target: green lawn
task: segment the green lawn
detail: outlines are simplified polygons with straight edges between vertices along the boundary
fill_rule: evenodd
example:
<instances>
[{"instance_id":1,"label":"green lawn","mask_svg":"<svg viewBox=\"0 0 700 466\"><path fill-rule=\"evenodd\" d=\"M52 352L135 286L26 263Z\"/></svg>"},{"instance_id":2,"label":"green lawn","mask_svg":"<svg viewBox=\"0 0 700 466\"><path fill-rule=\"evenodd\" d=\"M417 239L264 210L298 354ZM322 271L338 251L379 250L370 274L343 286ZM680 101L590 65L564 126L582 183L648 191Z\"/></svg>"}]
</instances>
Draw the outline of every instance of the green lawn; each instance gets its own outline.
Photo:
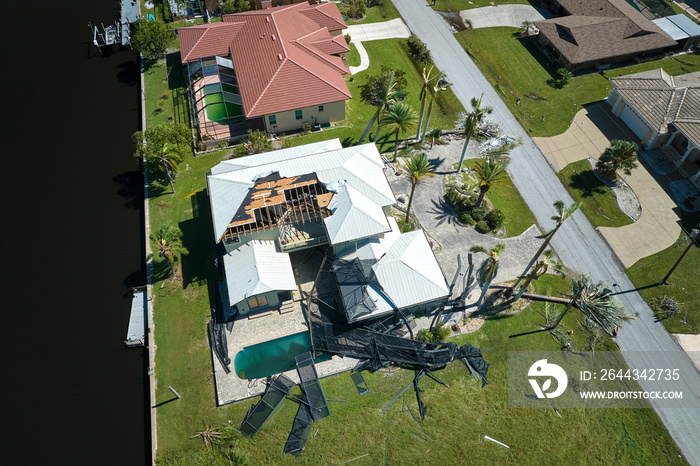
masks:
<instances>
[{"instance_id":1,"label":"green lawn","mask_svg":"<svg viewBox=\"0 0 700 466\"><path fill-rule=\"evenodd\" d=\"M347 54L347 62L348 66L359 66L361 63L361 58L358 51L357 50L356 45L351 42L349 45L350 50Z\"/></svg>"},{"instance_id":2,"label":"green lawn","mask_svg":"<svg viewBox=\"0 0 700 466\"><path fill-rule=\"evenodd\" d=\"M682 313L661 321L670 333L679 333L696 334L700 333L700 271L700 248L692 247L668 280L669 284L657 286L661 279L665 276L687 247L688 243L683 237L687 237L687 233L683 232L676 243L663 251L640 260L627 270L627 274L644 299L649 303L655 298L662 295L667 295L681 304ZM682 216L684 228L688 231L700 224L700 213L689 214L683 211Z\"/></svg>"},{"instance_id":3,"label":"green lawn","mask_svg":"<svg viewBox=\"0 0 700 466\"><path fill-rule=\"evenodd\" d=\"M391 0L383 0L380 4L374 6L366 9L365 17L358 20L347 18L345 20L348 25L373 23L387 21L401 17Z\"/></svg>"},{"instance_id":4,"label":"green lawn","mask_svg":"<svg viewBox=\"0 0 700 466\"><path fill-rule=\"evenodd\" d=\"M519 38L517 28L498 27L464 31L455 34L459 42L475 60L475 62L521 124L530 135L546 137L563 133L570 125L575 114L585 105L602 100L608 95L613 86L602 74L592 73L574 77L567 86L559 90L550 84L557 77L555 68L549 64L547 59L535 45L529 41ZM605 72L605 76L611 77L663 67L670 75L675 75L700 70L700 54L689 54L675 59L667 58ZM520 105L515 104L521 96L522 100Z\"/></svg>"},{"instance_id":5,"label":"green lawn","mask_svg":"<svg viewBox=\"0 0 700 466\"><path fill-rule=\"evenodd\" d=\"M356 143L376 110L373 106L363 103L359 98L359 86L365 82L364 76L379 74L381 65L405 71L407 83L407 96L405 100L417 113L420 109L420 93L422 65L418 67L406 53L405 39L387 39L362 43L370 57L370 67L357 75L345 77L353 98L346 103L346 120L333 129L290 138L291 145L299 145L339 137L345 147ZM431 115L430 128L453 128L455 122L464 110L461 104L452 91L448 89L439 93ZM393 151L394 146L394 136L381 131L377 144L381 152ZM369 142L374 135L374 130L364 142ZM405 137L412 136L406 133Z\"/></svg>"},{"instance_id":6,"label":"green lawn","mask_svg":"<svg viewBox=\"0 0 700 466\"><path fill-rule=\"evenodd\" d=\"M434 6L432 0L427 0L427 3L432 6L435 11L457 11L490 6L492 0L438 0ZM531 2L527 0L498 0L494 2L498 5L509 4L530 4Z\"/></svg>"},{"instance_id":7,"label":"green lawn","mask_svg":"<svg viewBox=\"0 0 700 466\"><path fill-rule=\"evenodd\" d=\"M568 165L557 174L576 202L582 202L581 209L594 227L619 227L633 223L632 219L620 210L614 192L597 178L591 169L590 161L582 160Z\"/></svg>"},{"instance_id":8,"label":"green lawn","mask_svg":"<svg viewBox=\"0 0 700 466\"><path fill-rule=\"evenodd\" d=\"M507 407L508 351L540 350L557 351L562 345L548 333L540 333L514 338L508 336L539 329L544 320L538 302L516 315L500 315L488 319L479 332L453 339L458 344L469 342L484 350L484 357L491 365L488 375L489 384L483 388L468 375L462 364L456 363L435 373L450 386L444 387L427 380L421 382L427 415L422 427L434 440L424 434L408 412L400 412L404 403L416 413L417 408L414 392L410 390L382 414L381 408L410 383L413 373L406 370L363 374L371 391L366 396L359 396L347 373L323 379L323 391L329 401L331 416L313 424L306 447L298 461L304 464L338 464L369 453L359 464L383 464L386 438L388 464L433 463L437 457L444 464L580 464L583 456L588 464L684 464L678 457L679 451L652 409L560 409L561 418L551 409L516 409ZM252 441L236 433L230 426L239 426L251 403L243 402L209 413L201 412L204 422L219 426L226 438L207 451L199 439L189 440L189 436L201 428L201 420L180 419L180 445L178 449L164 449L158 454L162 464L270 464L285 461L281 453L297 409L296 402L287 399L278 413ZM587 331L580 326L578 310L571 310L559 328L564 333L572 329L575 349L585 349ZM546 275L536 283L538 292L554 293L568 289L566 281ZM486 434L509 445L509 450L487 442L479 443L480 434ZM606 337L599 348L614 349L614 343Z\"/></svg>"}]
</instances>

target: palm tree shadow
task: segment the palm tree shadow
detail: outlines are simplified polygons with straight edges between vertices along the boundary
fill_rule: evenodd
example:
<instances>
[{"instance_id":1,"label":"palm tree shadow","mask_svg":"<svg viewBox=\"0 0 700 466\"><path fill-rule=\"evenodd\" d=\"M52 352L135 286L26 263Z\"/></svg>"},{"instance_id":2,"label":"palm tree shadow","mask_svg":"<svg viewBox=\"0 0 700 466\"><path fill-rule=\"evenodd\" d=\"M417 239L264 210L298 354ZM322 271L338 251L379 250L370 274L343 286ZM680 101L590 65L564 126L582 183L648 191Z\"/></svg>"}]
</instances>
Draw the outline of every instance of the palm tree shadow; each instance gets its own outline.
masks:
<instances>
[{"instance_id":1,"label":"palm tree shadow","mask_svg":"<svg viewBox=\"0 0 700 466\"><path fill-rule=\"evenodd\" d=\"M571 176L571 180L569 184L570 187L581 192L581 196L585 198L591 197L595 194L604 194L606 191L606 186L597 178L592 170L588 170L576 173Z\"/></svg>"},{"instance_id":2,"label":"palm tree shadow","mask_svg":"<svg viewBox=\"0 0 700 466\"><path fill-rule=\"evenodd\" d=\"M456 215L454 211L444 198L431 200L432 206L427 213L432 216L438 220L437 226L441 225L445 222L451 225L455 219L456 221Z\"/></svg>"},{"instance_id":3,"label":"palm tree shadow","mask_svg":"<svg viewBox=\"0 0 700 466\"><path fill-rule=\"evenodd\" d=\"M435 157L429 159L430 164L436 169L432 172L438 175L443 175L449 173L448 171L438 171L437 169L442 167L445 161L445 158Z\"/></svg>"}]
</instances>

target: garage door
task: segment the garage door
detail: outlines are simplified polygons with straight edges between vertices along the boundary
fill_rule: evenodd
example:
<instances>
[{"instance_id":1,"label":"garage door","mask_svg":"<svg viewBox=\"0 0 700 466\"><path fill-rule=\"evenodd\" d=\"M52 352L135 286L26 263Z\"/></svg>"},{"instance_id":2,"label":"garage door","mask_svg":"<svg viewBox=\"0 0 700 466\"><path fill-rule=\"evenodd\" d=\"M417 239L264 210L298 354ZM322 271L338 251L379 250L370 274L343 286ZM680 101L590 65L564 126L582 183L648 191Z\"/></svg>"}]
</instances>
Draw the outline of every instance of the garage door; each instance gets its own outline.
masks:
<instances>
[{"instance_id":1,"label":"garage door","mask_svg":"<svg viewBox=\"0 0 700 466\"><path fill-rule=\"evenodd\" d=\"M628 106L626 106L621 113L620 117L627 125L639 138L641 140L643 139L649 128L641 118Z\"/></svg>"}]
</instances>

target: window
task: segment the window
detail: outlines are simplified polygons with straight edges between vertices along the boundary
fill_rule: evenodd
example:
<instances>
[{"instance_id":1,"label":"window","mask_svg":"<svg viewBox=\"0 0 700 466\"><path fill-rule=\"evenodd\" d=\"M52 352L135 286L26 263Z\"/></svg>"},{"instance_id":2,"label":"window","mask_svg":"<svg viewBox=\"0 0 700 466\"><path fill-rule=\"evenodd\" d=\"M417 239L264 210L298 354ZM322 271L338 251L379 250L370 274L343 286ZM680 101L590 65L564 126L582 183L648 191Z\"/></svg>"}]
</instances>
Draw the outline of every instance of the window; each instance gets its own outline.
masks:
<instances>
[{"instance_id":1,"label":"window","mask_svg":"<svg viewBox=\"0 0 700 466\"><path fill-rule=\"evenodd\" d=\"M295 110L295 118L296 120L300 120L304 118L303 117L302 110Z\"/></svg>"},{"instance_id":2,"label":"window","mask_svg":"<svg viewBox=\"0 0 700 466\"><path fill-rule=\"evenodd\" d=\"M266 297L261 295L262 296L259 296L254 298L248 299L248 304L251 310L252 309L268 306L268 302Z\"/></svg>"},{"instance_id":3,"label":"window","mask_svg":"<svg viewBox=\"0 0 700 466\"><path fill-rule=\"evenodd\" d=\"M318 112L322 112L324 111L324 107L323 105L319 105L318 108Z\"/></svg>"},{"instance_id":4,"label":"window","mask_svg":"<svg viewBox=\"0 0 700 466\"><path fill-rule=\"evenodd\" d=\"M268 121L270 125L276 125L276 115L269 115L268 117Z\"/></svg>"}]
</instances>

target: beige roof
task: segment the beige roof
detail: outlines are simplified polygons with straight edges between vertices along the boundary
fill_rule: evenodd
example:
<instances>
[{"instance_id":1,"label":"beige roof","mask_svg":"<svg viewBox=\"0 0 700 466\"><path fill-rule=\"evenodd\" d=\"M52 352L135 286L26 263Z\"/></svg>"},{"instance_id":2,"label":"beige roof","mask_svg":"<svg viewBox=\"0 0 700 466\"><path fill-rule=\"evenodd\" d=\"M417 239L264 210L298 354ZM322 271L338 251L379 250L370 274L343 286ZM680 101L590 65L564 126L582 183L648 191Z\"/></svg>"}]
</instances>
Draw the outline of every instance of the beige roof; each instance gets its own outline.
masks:
<instances>
[{"instance_id":1,"label":"beige roof","mask_svg":"<svg viewBox=\"0 0 700 466\"><path fill-rule=\"evenodd\" d=\"M657 26L632 7L624 0L559 0L560 5L571 15L535 22L541 33L571 64L587 63L627 55L659 50L677 45L676 41L672 39Z\"/></svg>"},{"instance_id":2,"label":"beige roof","mask_svg":"<svg viewBox=\"0 0 700 466\"><path fill-rule=\"evenodd\" d=\"M695 145L700 145L700 72L691 73L674 77L670 76L662 69L658 69L609 79L616 91L647 123L652 128L657 132L662 134L668 132L668 127L671 123L685 134Z\"/></svg>"}]
</instances>

